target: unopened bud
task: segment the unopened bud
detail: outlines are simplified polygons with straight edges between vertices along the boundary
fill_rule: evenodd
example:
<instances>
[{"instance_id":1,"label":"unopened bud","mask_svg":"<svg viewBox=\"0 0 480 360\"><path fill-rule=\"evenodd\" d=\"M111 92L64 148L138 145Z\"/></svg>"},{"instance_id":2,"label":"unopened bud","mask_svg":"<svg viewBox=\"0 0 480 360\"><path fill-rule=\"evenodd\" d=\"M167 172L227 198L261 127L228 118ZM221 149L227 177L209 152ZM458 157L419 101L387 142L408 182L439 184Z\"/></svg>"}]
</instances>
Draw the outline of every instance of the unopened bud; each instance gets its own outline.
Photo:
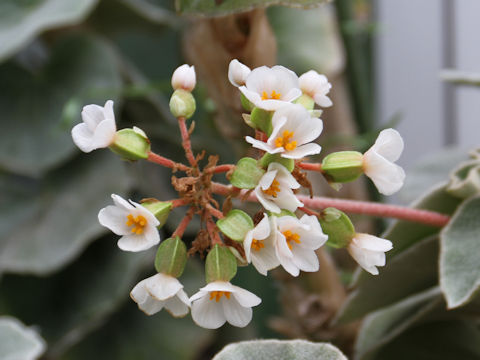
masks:
<instances>
[{"instance_id":1,"label":"unopened bud","mask_svg":"<svg viewBox=\"0 0 480 360\"><path fill-rule=\"evenodd\" d=\"M228 78L229 80L232 84L233 85L237 87L244 85L247 77L250 73L251 71L249 67L241 63L236 59L235 59L230 62L228 72Z\"/></svg>"},{"instance_id":2,"label":"unopened bud","mask_svg":"<svg viewBox=\"0 0 480 360\"><path fill-rule=\"evenodd\" d=\"M308 110L313 110L314 108L315 103L313 99L313 98L306 94L302 94L301 96L294 101L294 103L299 104L303 106Z\"/></svg>"},{"instance_id":3,"label":"unopened bud","mask_svg":"<svg viewBox=\"0 0 480 360\"><path fill-rule=\"evenodd\" d=\"M172 202L165 202L154 199L147 199L143 201L142 200L141 205L151 212L157 219L160 223L157 228L163 227L167 220L169 215L172 208Z\"/></svg>"},{"instance_id":4,"label":"unopened bud","mask_svg":"<svg viewBox=\"0 0 480 360\"><path fill-rule=\"evenodd\" d=\"M336 183L344 183L353 181L363 174L363 156L361 153L354 151L344 151L332 153L325 157L322 163L322 171L329 181Z\"/></svg>"},{"instance_id":5,"label":"unopened bud","mask_svg":"<svg viewBox=\"0 0 480 360\"><path fill-rule=\"evenodd\" d=\"M194 66L190 66L185 64L179 67L173 72L171 83L174 90L182 89L190 93L194 88L196 84L196 76Z\"/></svg>"},{"instance_id":6,"label":"unopened bud","mask_svg":"<svg viewBox=\"0 0 480 360\"><path fill-rule=\"evenodd\" d=\"M156 270L160 273L166 274L176 278L181 276L184 270L187 259L187 251L186 246L182 240L177 236L176 237L167 239L160 243L156 256L155 261L155 266Z\"/></svg>"},{"instance_id":7,"label":"unopened bud","mask_svg":"<svg viewBox=\"0 0 480 360\"><path fill-rule=\"evenodd\" d=\"M114 141L109 148L115 153L127 160L135 160L144 159L148 158L148 154L150 151L150 142L145 133L140 129L136 127L132 129L128 128L117 131L115 137Z\"/></svg>"},{"instance_id":8,"label":"unopened bud","mask_svg":"<svg viewBox=\"0 0 480 360\"><path fill-rule=\"evenodd\" d=\"M323 210L319 218L320 223L323 231L328 237L327 245L337 248L344 248L349 244L355 235L355 230L351 221L345 213L335 208L330 207Z\"/></svg>"},{"instance_id":9,"label":"unopened bud","mask_svg":"<svg viewBox=\"0 0 480 360\"><path fill-rule=\"evenodd\" d=\"M230 281L235 275L237 271L237 260L228 247L222 246L216 244L210 251L206 257L205 268L206 282L220 281Z\"/></svg>"},{"instance_id":10,"label":"unopened bud","mask_svg":"<svg viewBox=\"0 0 480 360\"><path fill-rule=\"evenodd\" d=\"M173 93L169 104L171 113L176 117L180 117L189 118L193 115L196 109L196 104L195 99L191 93L185 90L179 89Z\"/></svg>"},{"instance_id":11,"label":"unopened bud","mask_svg":"<svg viewBox=\"0 0 480 360\"><path fill-rule=\"evenodd\" d=\"M256 129L263 131L269 137L273 129L272 124L272 120L273 112L264 110L257 107L256 107L252 110L251 114L250 121L255 125Z\"/></svg>"}]
</instances>

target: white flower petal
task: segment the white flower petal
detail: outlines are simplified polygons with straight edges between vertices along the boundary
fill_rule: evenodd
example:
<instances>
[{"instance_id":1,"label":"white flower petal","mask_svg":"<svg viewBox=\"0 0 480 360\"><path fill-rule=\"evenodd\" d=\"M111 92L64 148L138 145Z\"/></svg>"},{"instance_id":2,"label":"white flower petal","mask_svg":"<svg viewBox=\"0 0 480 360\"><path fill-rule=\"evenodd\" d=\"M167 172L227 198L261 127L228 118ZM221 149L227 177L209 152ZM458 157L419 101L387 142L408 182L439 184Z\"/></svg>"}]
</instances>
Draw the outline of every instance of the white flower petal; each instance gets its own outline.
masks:
<instances>
[{"instance_id":1,"label":"white flower petal","mask_svg":"<svg viewBox=\"0 0 480 360\"><path fill-rule=\"evenodd\" d=\"M243 245L245 253L245 257L248 263L252 262L251 261L251 255L250 257L251 250L251 246L254 238L253 237L253 229L246 233L243 243Z\"/></svg>"},{"instance_id":2,"label":"white flower petal","mask_svg":"<svg viewBox=\"0 0 480 360\"><path fill-rule=\"evenodd\" d=\"M333 105L333 104L332 100L328 97L324 95L318 94L316 94L313 98L316 104L317 103L319 106L324 107L329 107Z\"/></svg>"},{"instance_id":3,"label":"white flower petal","mask_svg":"<svg viewBox=\"0 0 480 360\"><path fill-rule=\"evenodd\" d=\"M308 272L314 272L318 271L319 267L319 263L318 258L316 254L313 250L305 248L299 245L295 244L292 251L294 255L292 261L300 270Z\"/></svg>"},{"instance_id":4,"label":"white flower petal","mask_svg":"<svg viewBox=\"0 0 480 360\"><path fill-rule=\"evenodd\" d=\"M149 296L149 295L145 287L145 282L146 284L147 279L141 281L134 287L130 293L131 298L136 302L140 304L145 302Z\"/></svg>"},{"instance_id":5,"label":"white flower petal","mask_svg":"<svg viewBox=\"0 0 480 360\"><path fill-rule=\"evenodd\" d=\"M214 300L210 300L208 294L205 294L204 296L192 302L191 308L191 312L192 318L196 324L202 327L209 329L215 329L221 327L226 321L226 317L225 317L221 303Z\"/></svg>"},{"instance_id":6,"label":"white flower petal","mask_svg":"<svg viewBox=\"0 0 480 360\"><path fill-rule=\"evenodd\" d=\"M88 126L84 123L80 123L73 127L71 132L72 138L76 146L83 152L88 153L94 150L95 148L92 143L93 136L93 132L89 130Z\"/></svg>"},{"instance_id":7,"label":"white flower petal","mask_svg":"<svg viewBox=\"0 0 480 360\"><path fill-rule=\"evenodd\" d=\"M377 153L369 151L368 150L364 155L363 161L365 174L373 181L379 192L385 195L391 195L399 190L403 186L405 178L405 171L399 166L391 162Z\"/></svg>"},{"instance_id":8,"label":"white flower petal","mask_svg":"<svg viewBox=\"0 0 480 360\"><path fill-rule=\"evenodd\" d=\"M105 119L99 124L95 130L92 141L92 145L94 149L105 148L109 146L114 142L116 134L116 125L114 119Z\"/></svg>"},{"instance_id":9,"label":"white flower petal","mask_svg":"<svg viewBox=\"0 0 480 360\"><path fill-rule=\"evenodd\" d=\"M391 241L374 236L369 234L357 233L354 238L356 245L361 248L373 251L385 252L390 250L394 247Z\"/></svg>"},{"instance_id":10,"label":"white flower petal","mask_svg":"<svg viewBox=\"0 0 480 360\"><path fill-rule=\"evenodd\" d=\"M277 170L274 170L272 171L269 166L268 170L262 177L259 181L259 184L258 184L261 188L263 190L267 190L271 185L273 181L274 181L277 174Z\"/></svg>"},{"instance_id":11,"label":"white flower petal","mask_svg":"<svg viewBox=\"0 0 480 360\"><path fill-rule=\"evenodd\" d=\"M302 122L295 132L294 139L297 140L299 145L301 145L312 142L319 137L323 130L323 122L320 118L310 117L309 118L302 120Z\"/></svg>"},{"instance_id":12,"label":"white flower petal","mask_svg":"<svg viewBox=\"0 0 480 360\"><path fill-rule=\"evenodd\" d=\"M279 213L281 210L275 203L270 196L266 195L262 190L260 186L257 186L254 191L256 196L258 200L264 208L268 211L274 212L275 213Z\"/></svg>"},{"instance_id":13,"label":"white flower petal","mask_svg":"<svg viewBox=\"0 0 480 360\"><path fill-rule=\"evenodd\" d=\"M191 92L193 90L196 84L196 74L194 68L194 66L190 66L185 64L177 68L174 72L172 76L171 83L172 87L176 90L181 89Z\"/></svg>"},{"instance_id":14,"label":"white flower petal","mask_svg":"<svg viewBox=\"0 0 480 360\"><path fill-rule=\"evenodd\" d=\"M183 290L179 290L177 295L167 300L164 305L165 309L169 311L172 316L177 317L182 317L188 314L190 305L190 303L186 294Z\"/></svg>"},{"instance_id":15,"label":"white flower petal","mask_svg":"<svg viewBox=\"0 0 480 360\"><path fill-rule=\"evenodd\" d=\"M264 213L264 217L262 219L256 226L253 230L253 237L258 240L262 240L267 238L270 234L270 225L269 220L267 214Z\"/></svg>"},{"instance_id":16,"label":"white flower petal","mask_svg":"<svg viewBox=\"0 0 480 360\"><path fill-rule=\"evenodd\" d=\"M105 119L104 108L100 106L95 104L90 104L92 105L87 105L83 107L81 114L82 120L87 126L89 130L93 133L95 129L101 121ZM105 104L113 107L113 102L109 102Z\"/></svg>"},{"instance_id":17,"label":"white flower petal","mask_svg":"<svg viewBox=\"0 0 480 360\"><path fill-rule=\"evenodd\" d=\"M404 143L402 138L398 131L394 129L390 128L381 131L375 143L372 147L371 150L377 153L386 159L392 162L397 161L403 151Z\"/></svg>"},{"instance_id":18,"label":"white flower petal","mask_svg":"<svg viewBox=\"0 0 480 360\"><path fill-rule=\"evenodd\" d=\"M226 291L231 292L235 291L236 287L229 282L223 281L215 281L209 283L205 286L200 289L202 291L208 292L215 291Z\"/></svg>"},{"instance_id":19,"label":"white flower petal","mask_svg":"<svg viewBox=\"0 0 480 360\"><path fill-rule=\"evenodd\" d=\"M114 194L111 195L111 196L115 205L129 211L130 211L136 208L134 206L129 202L121 197L121 196Z\"/></svg>"},{"instance_id":20,"label":"white flower petal","mask_svg":"<svg viewBox=\"0 0 480 360\"><path fill-rule=\"evenodd\" d=\"M238 327L245 327L251 321L253 310L249 307L243 307L237 302L233 299L223 299L223 297L220 301L222 305L225 317L228 322L232 325Z\"/></svg>"},{"instance_id":21,"label":"white flower petal","mask_svg":"<svg viewBox=\"0 0 480 360\"><path fill-rule=\"evenodd\" d=\"M291 189L285 188L280 191L274 201L278 208L287 210L293 212L299 207L302 207L304 204L299 200L298 199L292 191ZM278 213L279 211L275 212Z\"/></svg>"},{"instance_id":22,"label":"white flower petal","mask_svg":"<svg viewBox=\"0 0 480 360\"><path fill-rule=\"evenodd\" d=\"M119 235L126 235L131 234L131 228L126 225L127 217L129 213L127 210L117 207L118 206L109 205L99 211L98 218L99 222L102 226L106 227L116 234Z\"/></svg>"},{"instance_id":23,"label":"white flower petal","mask_svg":"<svg viewBox=\"0 0 480 360\"><path fill-rule=\"evenodd\" d=\"M253 147L267 152L272 154L279 153L283 151L282 148L277 148L273 147L262 141L257 140L249 136L245 136L247 137L245 138L248 143L252 144Z\"/></svg>"},{"instance_id":24,"label":"white flower petal","mask_svg":"<svg viewBox=\"0 0 480 360\"><path fill-rule=\"evenodd\" d=\"M244 307L251 307L259 305L261 303L261 299L257 296L249 291L237 286L233 285L232 285L234 289L232 293L234 297L239 304Z\"/></svg>"},{"instance_id":25,"label":"white flower petal","mask_svg":"<svg viewBox=\"0 0 480 360\"><path fill-rule=\"evenodd\" d=\"M261 97L257 92L251 91L244 86L240 86L239 89L242 93L251 103L256 104L262 101L261 98Z\"/></svg>"},{"instance_id":26,"label":"white flower petal","mask_svg":"<svg viewBox=\"0 0 480 360\"><path fill-rule=\"evenodd\" d=\"M147 279L146 280L145 287L149 294L158 300L165 300L174 296L184 287L176 278L162 273L159 273Z\"/></svg>"},{"instance_id":27,"label":"white flower petal","mask_svg":"<svg viewBox=\"0 0 480 360\"><path fill-rule=\"evenodd\" d=\"M282 153L281 156L285 158L296 159L300 159L306 156L311 155L319 154L321 151L321 146L317 144L313 143L309 143L309 144L302 145L289 152Z\"/></svg>"},{"instance_id":28,"label":"white flower petal","mask_svg":"<svg viewBox=\"0 0 480 360\"><path fill-rule=\"evenodd\" d=\"M265 247L257 251L252 251L251 255L252 263L259 273L263 275L267 275L267 272L277 267L280 263L276 255L275 247L273 243L268 243L268 240L264 240Z\"/></svg>"},{"instance_id":29,"label":"white flower petal","mask_svg":"<svg viewBox=\"0 0 480 360\"><path fill-rule=\"evenodd\" d=\"M283 101L290 102L295 100L302 95L302 91L300 89L296 88L293 88L289 90L282 98Z\"/></svg>"},{"instance_id":30,"label":"white flower petal","mask_svg":"<svg viewBox=\"0 0 480 360\"><path fill-rule=\"evenodd\" d=\"M146 250L158 244L158 242L151 242L146 239L144 235L131 234L133 235L124 235L118 240L117 244L120 249L124 251L137 252Z\"/></svg>"},{"instance_id":31,"label":"white flower petal","mask_svg":"<svg viewBox=\"0 0 480 360\"><path fill-rule=\"evenodd\" d=\"M138 303L138 307L145 313L148 315L152 315L158 312L163 309L165 303L163 301L159 301L151 297L147 297L147 299L142 303Z\"/></svg>"},{"instance_id":32,"label":"white flower petal","mask_svg":"<svg viewBox=\"0 0 480 360\"><path fill-rule=\"evenodd\" d=\"M247 77L250 74L251 70L249 67L241 63L236 59L234 59L230 62L228 72L228 78L231 84L237 87L244 85Z\"/></svg>"},{"instance_id":33,"label":"white flower petal","mask_svg":"<svg viewBox=\"0 0 480 360\"><path fill-rule=\"evenodd\" d=\"M300 187L301 186L298 182L288 170L284 166L279 163L278 163L273 162L269 164L267 172L274 172L279 175L277 175L277 180L292 189L296 189ZM266 187L261 186L263 189L267 189L269 185Z\"/></svg>"}]
</instances>

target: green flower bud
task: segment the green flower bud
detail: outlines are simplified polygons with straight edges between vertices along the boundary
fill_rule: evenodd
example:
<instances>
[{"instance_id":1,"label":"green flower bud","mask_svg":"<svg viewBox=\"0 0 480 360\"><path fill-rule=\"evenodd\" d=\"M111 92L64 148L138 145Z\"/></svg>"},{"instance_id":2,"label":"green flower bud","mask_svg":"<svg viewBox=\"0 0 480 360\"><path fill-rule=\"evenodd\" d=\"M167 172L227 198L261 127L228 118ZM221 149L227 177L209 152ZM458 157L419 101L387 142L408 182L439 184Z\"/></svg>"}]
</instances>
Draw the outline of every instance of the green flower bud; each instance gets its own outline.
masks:
<instances>
[{"instance_id":1,"label":"green flower bud","mask_svg":"<svg viewBox=\"0 0 480 360\"><path fill-rule=\"evenodd\" d=\"M255 106L252 102L250 102L241 92L241 102L242 106L246 111L251 112Z\"/></svg>"},{"instance_id":2,"label":"green flower bud","mask_svg":"<svg viewBox=\"0 0 480 360\"><path fill-rule=\"evenodd\" d=\"M110 145L109 149L126 160L135 160L144 159L148 158L148 154L150 151L150 141L142 130L138 128L134 127L133 129L128 128L117 131L114 142Z\"/></svg>"},{"instance_id":3,"label":"green flower bud","mask_svg":"<svg viewBox=\"0 0 480 360\"><path fill-rule=\"evenodd\" d=\"M256 187L261 177L264 175L265 171L258 167L257 161L252 158L246 157L239 160L232 175L230 179L231 184L237 188L246 189L252 189Z\"/></svg>"},{"instance_id":4,"label":"green flower bud","mask_svg":"<svg viewBox=\"0 0 480 360\"><path fill-rule=\"evenodd\" d=\"M195 99L191 93L182 89L178 89L173 93L169 104L171 113L176 117L181 117L190 118L194 113L196 109L196 104Z\"/></svg>"},{"instance_id":5,"label":"green flower bud","mask_svg":"<svg viewBox=\"0 0 480 360\"><path fill-rule=\"evenodd\" d=\"M206 257L205 270L206 279L207 283L215 281L229 281L235 276L237 269L237 260L228 247L222 246L216 244Z\"/></svg>"},{"instance_id":6,"label":"green flower bud","mask_svg":"<svg viewBox=\"0 0 480 360\"><path fill-rule=\"evenodd\" d=\"M313 110L314 108L315 103L313 99L309 95L305 94L303 94L293 102L303 106L308 110Z\"/></svg>"},{"instance_id":7,"label":"green flower bud","mask_svg":"<svg viewBox=\"0 0 480 360\"><path fill-rule=\"evenodd\" d=\"M363 156L361 153L354 151L344 151L332 153L325 157L322 163L322 171L329 181L336 183L344 183L353 181L363 174Z\"/></svg>"},{"instance_id":8,"label":"green flower bud","mask_svg":"<svg viewBox=\"0 0 480 360\"><path fill-rule=\"evenodd\" d=\"M295 163L293 159L289 159L281 157L281 155L277 154L273 154L265 153L263 157L258 161L260 166L265 169L267 169L269 164L273 162L279 163L285 167L288 171L292 172L295 166Z\"/></svg>"},{"instance_id":9,"label":"green flower bud","mask_svg":"<svg viewBox=\"0 0 480 360\"><path fill-rule=\"evenodd\" d=\"M242 243L245 237L246 233L254 228L253 222L250 216L243 211L238 209L233 209L223 218L218 220L216 224L222 233L231 239Z\"/></svg>"},{"instance_id":10,"label":"green flower bud","mask_svg":"<svg viewBox=\"0 0 480 360\"><path fill-rule=\"evenodd\" d=\"M160 223L157 228L161 228L166 222L172 208L172 202L164 202L154 199L147 199L143 201L142 200L141 205L151 212L158 220Z\"/></svg>"},{"instance_id":11,"label":"green flower bud","mask_svg":"<svg viewBox=\"0 0 480 360\"><path fill-rule=\"evenodd\" d=\"M319 219L323 232L328 235L328 239L327 244L336 248L344 248L349 244L355 235L355 230L353 224L345 213L335 208L331 207L324 209L320 215Z\"/></svg>"},{"instance_id":12,"label":"green flower bud","mask_svg":"<svg viewBox=\"0 0 480 360\"><path fill-rule=\"evenodd\" d=\"M262 131L269 137L273 129L272 124L272 120L273 112L267 111L256 107L251 111L250 121L255 125L256 129L258 129Z\"/></svg>"},{"instance_id":13,"label":"green flower bud","mask_svg":"<svg viewBox=\"0 0 480 360\"><path fill-rule=\"evenodd\" d=\"M155 261L155 267L157 272L166 274L176 278L181 276L184 270L186 264L187 258L187 251L186 246L182 240L177 236L175 238L171 238L167 239L160 243L156 256Z\"/></svg>"}]
</instances>

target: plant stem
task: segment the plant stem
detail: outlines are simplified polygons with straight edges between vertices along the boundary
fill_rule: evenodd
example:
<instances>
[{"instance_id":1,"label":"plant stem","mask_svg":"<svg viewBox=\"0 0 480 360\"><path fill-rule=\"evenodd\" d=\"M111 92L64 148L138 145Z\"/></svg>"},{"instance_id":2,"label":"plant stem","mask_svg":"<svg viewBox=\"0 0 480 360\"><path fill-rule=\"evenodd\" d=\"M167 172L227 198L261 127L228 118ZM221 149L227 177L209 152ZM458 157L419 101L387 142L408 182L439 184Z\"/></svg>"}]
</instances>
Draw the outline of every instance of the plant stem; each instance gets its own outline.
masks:
<instances>
[{"instance_id":1,"label":"plant stem","mask_svg":"<svg viewBox=\"0 0 480 360\"><path fill-rule=\"evenodd\" d=\"M194 214L195 210L192 206L187 212L186 214L179 224L177 228L173 233L171 236L173 238L177 236L182 237L188 225L192 219Z\"/></svg>"},{"instance_id":2,"label":"plant stem","mask_svg":"<svg viewBox=\"0 0 480 360\"><path fill-rule=\"evenodd\" d=\"M175 208L187 205L191 202L190 201L186 199L180 198L182 199L175 199L167 201L172 203L172 208Z\"/></svg>"},{"instance_id":3,"label":"plant stem","mask_svg":"<svg viewBox=\"0 0 480 360\"><path fill-rule=\"evenodd\" d=\"M298 167L305 170L313 171L322 172L322 164L320 163L305 163L301 162L297 164Z\"/></svg>"},{"instance_id":4,"label":"plant stem","mask_svg":"<svg viewBox=\"0 0 480 360\"><path fill-rule=\"evenodd\" d=\"M195 158L192 151L190 138L189 135L188 131L186 127L186 119L183 117L178 117L178 122L181 134L182 140L182 145L185 151L186 156L191 166L196 167L197 165Z\"/></svg>"},{"instance_id":5,"label":"plant stem","mask_svg":"<svg viewBox=\"0 0 480 360\"><path fill-rule=\"evenodd\" d=\"M297 198L310 208L317 209L323 209L329 207L334 207L340 210L348 213L361 214L382 217L388 217L435 226L442 227L446 225L451 218L447 215L427 210L413 209L405 207L371 202L338 199L334 199L325 197L318 197L310 198L304 195L298 195ZM216 183L212 183L212 192L221 195L226 196L230 195L240 197L244 196L247 191L243 190L236 196L232 187L227 185ZM258 201L254 193L250 193L245 200L253 202Z\"/></svg>"},{"instance_id":6,"label":"plant stem","mask_svg":"<svg viewBox=\"0 0 480 360\"><path fill-rule=\"evenodd\" d=\"M222 245L223 243L216 229L216 225L211 216L212 215L208 215L206 218L206 223L207 231L210 237L211 241L211 245L212 247L216 244Z\"/></svg>"},{"instance_id":7,"label":"plant stem","mask_svg":"<svg viewBox=\"0 0 480 360\"><path fill-rule=\"evenodd\" d=\"M236 167L234 166L236 165L228 164L222 164L224 165L219 165L208 169L203 172L208 173L220 173L227 172Z\"/></svg>"},{"instance_id":8,"label":"plant stem","mask_svg":"<svg viewBox=\"0 0 480 360\"><path fill-rule=\"evenodd\" d=\"M190 169L189 167L183 164L175 162L169 159L157 154L150 151L148 154L148 156L147 160L149 161L160 165L171 169L177 169L182 171L186 171Z\"/></svg>"},{"instance_id":9,"label":"plant stem","mask_svg":"<svg viewBox=\"0 0 480 360\"><path fill-rule=\"evenodd\" d=\"M224 217L223 213L219 210L215 208L210 204L207 204L206 206L206 210L213 216L219 219L223 218Z\"/></svg>"}]
</instances>

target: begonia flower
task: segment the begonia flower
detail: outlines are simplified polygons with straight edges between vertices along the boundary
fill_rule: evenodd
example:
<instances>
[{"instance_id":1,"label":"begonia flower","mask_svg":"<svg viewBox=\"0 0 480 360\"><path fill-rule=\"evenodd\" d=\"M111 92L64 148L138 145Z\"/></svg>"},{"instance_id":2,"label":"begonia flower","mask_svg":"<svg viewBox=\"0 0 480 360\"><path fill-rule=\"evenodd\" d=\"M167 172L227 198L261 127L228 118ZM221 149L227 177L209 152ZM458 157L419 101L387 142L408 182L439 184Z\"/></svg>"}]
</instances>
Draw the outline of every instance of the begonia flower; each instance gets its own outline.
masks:
<instances>
[{"instance_id":1,"label":"begonia flower","mask_svg":"<svg viewBox=\"0 0 480 360\"><path fill-rule=\"evenodd\" d=\"M234 59L230 62L228 72L228 78L231 84L237 87L244 85L247 77L251 72L251 69L247 66L241 63L236 59Z\"/></svg>"},{"instance_id":2,"label":"begonia flower","mask_svg":"<svg viewBox=\"0 0 480 360\"><path fill-rule=\"evenodd\" d=\"M195 71L194 66L190 66L185 64L177 68L172 75L171 84L174 90L182 89L186 91L191 92L194 88L196 84L196 75Z\"/></svg>"},{"instance_id":3,"label":"begonia flower","mask_svg":"<svg viewBox=\"0 0 480 360\"><path fill-rule=\"evenodd\" d=\"M393 247L392 242L372 235L357 233L347 247L347 250L360 266L368 272L374 275L378 275L379 272L376 266L384 266L386 262L385 252L391 250Z\"/></svg>"},{"instance_id":4,"label":"begonia flower","mask_svg":"<svg viewBox=\"0 0 480 360\"><path fill-rule=\"evenodd\" d=\"M322 107L329 107L333 104L331 100L327 95L329 92L332 86L325 75L319 74L315 70L311 70L299 77L300 88L302 92L309 96L314 100L316 104Z\"/></svg>"}]
</instances>

